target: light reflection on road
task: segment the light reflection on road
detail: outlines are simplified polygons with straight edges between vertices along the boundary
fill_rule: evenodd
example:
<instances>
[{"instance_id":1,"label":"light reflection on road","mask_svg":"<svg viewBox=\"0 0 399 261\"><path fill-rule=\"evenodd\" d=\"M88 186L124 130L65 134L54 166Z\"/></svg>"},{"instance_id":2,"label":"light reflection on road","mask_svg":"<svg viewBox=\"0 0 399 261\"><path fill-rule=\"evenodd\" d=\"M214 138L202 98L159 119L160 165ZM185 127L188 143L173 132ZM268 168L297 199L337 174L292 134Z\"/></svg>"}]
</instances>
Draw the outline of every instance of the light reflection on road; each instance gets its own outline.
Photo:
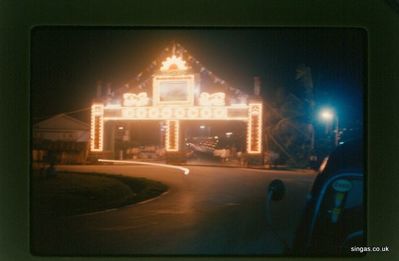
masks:
<instances>
[{"instance_id":1,"label":"light reflection on road","mask_svg":"<svg viewBox=\"0 0 399 261\"><path fill-rule=\"evenodd\" d=\"M137 161L123 160L114 160L100 159L97 161L107 163L128 164L145 165L156 166L168 168L172 168L177 169L183 171L184 176L185 175L188 175L190 171L188 168L178 166L167 164L156 163L146 162Z\"/></svg>"}]
</instances>

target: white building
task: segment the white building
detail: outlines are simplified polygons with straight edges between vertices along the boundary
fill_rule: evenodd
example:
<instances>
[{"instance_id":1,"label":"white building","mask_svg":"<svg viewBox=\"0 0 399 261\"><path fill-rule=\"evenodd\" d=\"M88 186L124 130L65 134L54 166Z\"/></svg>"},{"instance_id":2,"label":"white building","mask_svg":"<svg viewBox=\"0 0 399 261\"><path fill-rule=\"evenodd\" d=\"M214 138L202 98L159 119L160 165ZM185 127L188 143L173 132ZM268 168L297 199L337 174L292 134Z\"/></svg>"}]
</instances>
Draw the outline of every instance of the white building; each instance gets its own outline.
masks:
<instances>
[{"instance_id":1,"label":"white building","mask_svg":"<svg viewBox=\"0 0 399 261\"><path fill-rule=\"evenodd\" d=\"M33 161L43 161L48 151L51 150L57 152L59 163L82 163L86 160L88 149L90 125L86 123L64 114L60 114L39 122L33 125L32 136L33 140L32 145L32 157Z\"/></svg>"}]
</instances>

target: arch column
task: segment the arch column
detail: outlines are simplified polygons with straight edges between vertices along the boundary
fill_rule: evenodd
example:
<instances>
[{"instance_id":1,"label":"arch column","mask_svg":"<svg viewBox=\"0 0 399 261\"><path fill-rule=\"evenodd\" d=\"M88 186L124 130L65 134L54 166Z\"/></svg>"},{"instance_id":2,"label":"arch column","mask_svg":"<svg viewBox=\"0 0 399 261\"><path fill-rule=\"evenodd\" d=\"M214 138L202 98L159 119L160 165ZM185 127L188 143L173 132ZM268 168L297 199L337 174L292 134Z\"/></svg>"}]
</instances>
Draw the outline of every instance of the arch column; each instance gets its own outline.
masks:
<instances>
[{"instance_id":1,"label":"arch column","mask_svg":"<svg viewBox=\"0 0 399 261\"><path fill-rule=\"evenodd\" d=\"M103 151L104 129L104 105L101 103L96 103L92 105L91 110L91 121L90 142L90 150L93 152L101 152Z\"/></svg>"},{"instance_id":2,"label":"arch column","mask_svg":"<svg viewBox=\"0 0 399 261\"><path fill-rule=\"evenodd\" d=\"M167 163L176 164L182 163L186 161L185 155L184 154L184 150L181 146L181 122L178 120L167 120L166 123L165 144L166 156L166 161Z\"/></svg>"},{"instance_id":3,"label":"arch column","mask_svg":"<svg viewBox=\"0 0 399 261\"><path fill-rule=\"evenodd\" d=\"M178 120L168 120L166 121L166 125L165 146L166 152L179 152L180 150L179 146L180 144L180 121Z\"/></svg>"},{"instance_id":4,"label":"arch column","mask_svg":"<svg viewBox=\"0 0 399 261\"><path fill-rule=\"evenodd\" d=\"M263 107L262 103L250 103L248 111L247 132L247 153L251 155L261 155L262 151L262 137L263 115Z\"/></svg>"}]
</instances>

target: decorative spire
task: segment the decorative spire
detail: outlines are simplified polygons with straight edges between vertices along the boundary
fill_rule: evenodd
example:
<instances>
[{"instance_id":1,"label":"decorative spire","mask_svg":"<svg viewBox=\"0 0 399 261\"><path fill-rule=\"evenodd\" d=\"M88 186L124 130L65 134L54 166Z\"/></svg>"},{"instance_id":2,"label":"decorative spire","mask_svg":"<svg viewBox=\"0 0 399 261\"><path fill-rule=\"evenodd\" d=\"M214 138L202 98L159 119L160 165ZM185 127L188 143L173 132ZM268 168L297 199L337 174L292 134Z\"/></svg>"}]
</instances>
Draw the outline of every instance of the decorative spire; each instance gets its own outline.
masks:
<instances>
[{"instance_id":1,"label":"decorative spire","mask_svg":"<svg viewBox=\"0 0 399 261\"><path fill-rule=\"evenodd\" d=\"M160 69L161 71L176 70L185 70L187 69L186 62L180 57L175 57L177 56L173 54L173 56L172 57L168 57L163 63L162 61L162 66Z\"/></svg>"},{"instance_id":2,"label":"decorative spire","mask_svg":"<svg viewBox=\"0 0 399 261\"><path fill-rule=\"evenodd\" d=\"M173 46L172 51L172 55L175 56L175 52L176 46L175 40L173 40Z\"/></svg>"}]
</instances>

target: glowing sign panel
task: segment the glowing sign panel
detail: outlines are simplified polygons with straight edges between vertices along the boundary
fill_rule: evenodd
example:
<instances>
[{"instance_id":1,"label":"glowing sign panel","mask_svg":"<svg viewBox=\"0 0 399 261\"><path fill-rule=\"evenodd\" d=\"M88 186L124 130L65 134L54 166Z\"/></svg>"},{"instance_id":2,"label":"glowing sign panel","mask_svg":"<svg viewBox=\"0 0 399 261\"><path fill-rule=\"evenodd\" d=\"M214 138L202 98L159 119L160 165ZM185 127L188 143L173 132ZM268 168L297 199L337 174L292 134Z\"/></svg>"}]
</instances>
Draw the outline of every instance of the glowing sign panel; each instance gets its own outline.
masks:
<instances>
[{"instance_id":1,"label":"glowing sign panel","mask_svg":"<svg viewBox=\"0 0 399 261\"><path fill-rule=\"evenodd\" d=\"M170 119L197 120L248 120L248 107L243 107L238 109L229 106L217 107L207 107L195 106L191 107L187 106L162 106L158 107L121 107L121 117L104 117L105 120L144 120L166 120ZM241 113L237 113L238 110Z\"/></svg>"},{"instance_id":2,"label":"glowing sign panel","mask_svg":"<svg viewBox=\"0 0 399 261\"><path fill-rule=\"evenodd\" d=\"M182 75L180 76L158 76L154 77L153 82L153 105L194 105L194 75Z\"/></svg>"},{"instance_id":3,"label":"glowing sign panel","mask_svg":"<svg viewBox=\"0 0 399 261\"><path fill-rule=\"evenodd\" d=\"M171 80L169 81L163 81L159 83L159 98L160 102L171 102L175 101L179 102L183 101L187 101L189 98L188 82L183 80Z\"/></svg>"}]
</instances>

